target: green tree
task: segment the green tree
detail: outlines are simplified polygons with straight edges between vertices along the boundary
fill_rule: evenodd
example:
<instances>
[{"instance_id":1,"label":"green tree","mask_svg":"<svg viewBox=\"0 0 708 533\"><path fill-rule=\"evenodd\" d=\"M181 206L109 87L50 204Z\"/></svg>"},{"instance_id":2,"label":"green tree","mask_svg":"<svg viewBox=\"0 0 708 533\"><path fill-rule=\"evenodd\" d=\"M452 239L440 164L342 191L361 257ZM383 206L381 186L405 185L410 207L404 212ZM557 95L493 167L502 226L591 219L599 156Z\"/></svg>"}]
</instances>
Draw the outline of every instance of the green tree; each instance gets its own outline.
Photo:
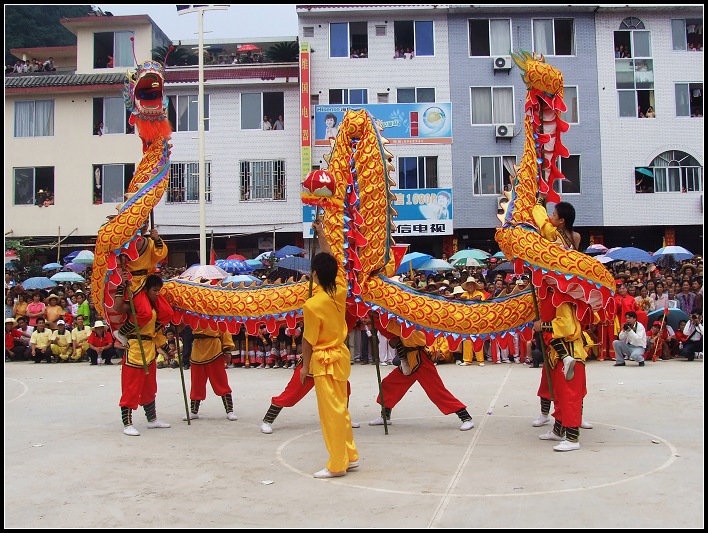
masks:
<instances>
[{"instance_id":1,"label":"green tree","mask_svg":"<svg viewBox=\"0 0 708 533\"><path fill-rule=\"evenodd\" d=\"M265 53L265 57L270 62L297 62L299 58L299 47L297 42L293 41L287 41L273 44Z\"/></svg>"},{"instance_id":2,"label":"green tree","mask_svg":"<svg viewBox=\"0 0 708 533\"><path fill-rule=\"evenodd\" d=\"M13 261L16 267L16 280L23 280L30 277L43 276L46 274L41 270L41 264L34 258L35 254L39 253L43 254L47 253L51 250L51 246L39 248L25 246L27 243L31 242L32 238L23 238L19 239L5 239L5 250L15 250L19 261Z\"/></svg>"},{"instance_id":3,"label":"green tree","mask_svg":"<svg viewBox=\"0 0 708 533\"><path fill-rule=\"evenodd\" d=\"M167 54L167 66L189 66L198 64L198 56L187 49L187 48L179 46L176 47L169 53L170 46L161 46L152 50L153 59L164 63L164 59Z\"/></svg>"},{"instance_id":4,"label":"green tree","mask_svg":"<svg viewBox=\"0 0 708 533\"><path fill-rule=\"evenodd\" d=\"M15 63L19 58L10 53L10 49L33 47L73 46L77 45L76 36L59 23L61 18L74 18L86 16L94 10L91 5L5 5L5 63ZM48 58L36 58L44 60Z\"/></svg>"}]
</instances>

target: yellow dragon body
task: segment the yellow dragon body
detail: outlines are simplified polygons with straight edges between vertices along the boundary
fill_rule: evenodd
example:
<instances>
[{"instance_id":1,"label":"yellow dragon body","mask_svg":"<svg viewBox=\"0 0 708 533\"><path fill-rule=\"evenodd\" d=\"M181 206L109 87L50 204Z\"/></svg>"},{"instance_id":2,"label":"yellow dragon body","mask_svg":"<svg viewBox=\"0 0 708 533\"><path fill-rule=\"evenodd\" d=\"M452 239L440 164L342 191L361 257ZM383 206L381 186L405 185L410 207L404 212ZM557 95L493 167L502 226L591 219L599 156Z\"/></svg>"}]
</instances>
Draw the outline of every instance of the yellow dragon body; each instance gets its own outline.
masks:
<instances>
[{"instance_id":1,"label":"yellow dragon body","mask_svg":"<svg viewBox=\"0 0 708 533\"><path fill-rule=\"evenodd\" d=\"M486 339L496 339L505 347L515 331L528 340L532 334L531 325L536 316L532 290L486 301L456 300L415 290L391 278L398 267L393 252L395 227L391 188L394 183L390 177L392 156L386 149L387 140L373 117L364 110L346 112L328 158L328 170L312 172L303 183L303 201L323 208L322 219L329 245L347 276L349 315L361 317L372 311L377 313L384 328L391 319L400 322L404 337L416 330L424 332L431 346L436 337L445 336L454 351L464 339L471 339L478 350ZM193 326L237 333L243 325L249 334L256 334L259 325L265 323L269 332L274 333L282 322L293 328L302 315L302 307L309 294L309 281L304 280L250 287L217 286L172 278L164 283L163 294L175 310L175 320ZM129 189L138 192L123 205L118 216L99 230L93 284L95 293L110 296L109 288L120 282L118 256L122 253L130 257L135 236L166 188L169 168L169 146L165 137L147 142L147 148ZM558 271L560 276L571 275L582 281L591 280L593 289L587 292L594 299L594 290L610 295L609 280L595 265L573 256L568 264L565 256L527 228L529 207L535 200L537 172L531 172L536 149L528 140L533 128L527 116L527 140L522 168L510 205L509 219L498 232L498 239L507 257L516 257L517 266ZM103 312L110 311L110 301L103 301ZM532 84L536 78L527 70L527 76ZM559 85L562 103L562 76ZM129 94L140 96L140 90ZM135 76L137 86L141 77Z\"/></svg>"}]
</instances>

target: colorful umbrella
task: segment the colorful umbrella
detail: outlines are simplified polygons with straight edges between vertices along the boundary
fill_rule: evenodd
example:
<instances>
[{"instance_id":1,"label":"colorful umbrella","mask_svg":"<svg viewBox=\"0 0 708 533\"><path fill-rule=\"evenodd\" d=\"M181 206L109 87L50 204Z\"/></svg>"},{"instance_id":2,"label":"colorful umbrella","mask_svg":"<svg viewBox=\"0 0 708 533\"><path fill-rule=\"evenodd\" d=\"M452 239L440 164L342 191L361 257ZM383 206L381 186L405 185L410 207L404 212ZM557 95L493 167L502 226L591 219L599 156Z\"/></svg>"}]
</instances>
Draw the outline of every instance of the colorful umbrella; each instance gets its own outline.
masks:
<instances>
[{"instance_id":1,"label":"colorful umbrella","mask_svg":"<svg viewBox=\"0 0 708 533\"><path fill-rule=\"evenodd\" d=\"M256 270L265 268L265 266L261 261L254 259L249 259L245 260L246 263L247 264L252 267Z\"/></svg>"},{"instance_id":2,"label":"colorful umbrella","mask_svg":"<svg viewBox=\"0 0 708 533\"><path fill-rule=\"evenodd\" d=\"M51 270L58 270L62 268L62 264L54 262L53 263L49 263L42 266L42 270L48 271Z\"/></svg>"},{"instance_id":3,"label":"colorful umbrella","mask_svg":"<svg viewBox=\"0 0 708 533\"><path fill-rule=\"evenodd\" d=\"M495 267L492 271L493 272L507 272L509 273L514 272L514 266L512 262L508 261L501 263Z\"/></svg>"},{"instance_id":4,"label":"colorful umbrella","mask_svg":"<svg viewBox=\"0 0 708 533\"><path fill-rule=\"evenodd\" d=\"M87 265L79 263L70 262L65 265L63 269L65 271L70 271L78 273L82 272L87 269Z\"/></svg>"},{"instance_id":5,"label":"colorful umbrella","mask_svg":"<svg viewBox=\"0 0 708 533\"><path fill-rule=\"evenodd\" d=\"M430 271L451 270L455 268L445 260L435 258L431 258L426 261L418 266L417 270Z\"/></svg>"},{"instance_id":6,"label":"colorful umbrella","mask_svg":"<svg viewBox=\"0 0 708 533\"><path fill-rule=\"evenodd\" d=\"M72 262L75 257L80 253L80 249L69 254L63 258L63 259L65 263Z\"/></svg>"},{"instance_id":7,"label":"colorful umbrella","mask_svg":"<svg viewBox=\"0 0 708 533\"><path fill-rule=\"evenodd\" d=\"M451 260L450 264L454 267L480 267L484 266L483 260L478 259L470 256L471 257L463 257L456 259Z\"/></svg>"},{"instance_id":8,"label":"colorful umbrella","mask_svg":"<svg viewBox=\"0 0 708 533\"><path fill-rule=\"evenodd\" d=\"M590 246L584 251L585 254L590 255L603 254L607 253L608 249L608 248L601 244L594 244Z\"/></svg>"},{"instance_id":9,"label":"colorful umbrella","mask_svg":"<svg viewBox=\"0 0 708 533\"><path fill-rule=\"evenodd\" d=\"M634 170L637 172L652 178L654 178L654 175L652 171L646 168L642 167L639 167Z\"/></svg>"},{"instance_id":10,"label":"colorful umbrella","mask_svg":"<svg viewBox=\"0 0 708 533\"><path fill-rule=\"evenodd\" d=\"M614 261L615 260L610 257L609 257L605 254L601 254L599 255L595 255L594 258L604 264L607 263Z\"/></svg>"},{"instance_id":11,"label":"colorful umbrella","mask_svg":"<svg viewBox=\"0 0 708 533\"><path fill-rule=\"evenodd\" d=\"M225 259L230 260L234 260L245 261L246 259L246 257L242 255L238 254L232 254Z\"/></svg>"},{"instance_id":12,"label":"colorful umbrella","mask_svg":"<svg viewBox=\"0 0 708 533\"><path fill-rule=\"evenodd\" d=\"M500 251L493 255L493 257L500 259L506 259L504 252Z\"/></svg>"},{"instance_id":13,"label":"colorful umbrella","mask_svg":"<svg viewBox=\"0 0 708 533\"><path fill-rule=\"evenodd\" d=\"M260 48L255 45L251 44L245 44L238 47L237 52L242 53L242 52L255 51L260 51Z\"/></svg>"},{"instance_id":14,"label":"colorful umbrella","mask_svg":"<svg viewBox=\"0 0 708 533\"><path fill-rule=\"evenodd\" d=\"M681 246L667 246L661 248L652 254L653 257L657 259L663 257L672 256L675 261L682 261L686 260L691 259L696 255Z\"/></svg>"},{"instance_id":15,"label":"colorful umbrella","mask_svg":"<svg viewBox=\"0 0 708 533\"><path fill-rule=\"evenodd\" d=\"M305 250L296 246L286 245L275 252L276 258L283 258L289 256L293 256L303 254L305 253Z\"/></svg>"}]
</instances>

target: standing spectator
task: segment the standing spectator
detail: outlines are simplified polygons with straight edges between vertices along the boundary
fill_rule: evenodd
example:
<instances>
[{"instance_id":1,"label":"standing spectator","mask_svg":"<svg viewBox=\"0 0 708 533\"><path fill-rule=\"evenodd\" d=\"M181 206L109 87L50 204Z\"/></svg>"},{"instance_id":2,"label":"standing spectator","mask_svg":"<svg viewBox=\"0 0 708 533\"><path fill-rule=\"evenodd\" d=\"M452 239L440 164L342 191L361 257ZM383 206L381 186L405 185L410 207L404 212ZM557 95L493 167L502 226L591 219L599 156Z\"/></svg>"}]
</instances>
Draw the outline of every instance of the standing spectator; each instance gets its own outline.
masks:
<instances>
[{"instance_id":1,"label":"standing spectator","mask_svg":"<svg viewBox=\"0 0 708 533\"><path fill-rule=\"evenodd\" d=\"M45 308L45 312L46 324L49 329L53 330L57 329L57 321L64 316L65 312L58 304L60 298L55 294L50 294L46 300L47 304Z\"/></svg>"},{"instance_id":2,"label":"standing spectator","mask_svg":"<svg viewBox=\"0 0 708 533\"><path fill-rule=\"evenodd\" d=\"M264 130L273 130L272 125L267 115L264 115L263 119L262 128Z\"/></svg>"},{"instance_id":3,"label":"standing spectator","mask_svg":"<svg viewBox=\"0 0 708 533\"><path fill-rule=\"evenodd\" d=\"M225 358L231 359L231 352L235 347L231 334L227 332L221 332L206 328L196 328L193 332L194 339L191 354L191 370L190 409L189 418L194 419L199 418L199 412L200 403L206 399L206 386L208 381L211 385L212 389L217 396L221 397L226 413L227 420L234 421L238 419L233 406L232 390L229 385L225 364Z\"/></svg>"},{"instance_id":4,"label":"standing spectator","mask_svg":"<svg viewBox=\"0 0 708 533\"><path fill-rule=\"evenodd\" d=\"M647 337L645 328L637 319L637 312L630 311L624 314L626 320L618 339L614 341L613 345L616 359L614 366L626 366L624 358L629 358L638 362L639 366L645 366L644 359L647 343Z\"/></svg>"},{"instance_id":5,"label":"standing spectator","mask_svg":"<svg viewBox=\"0 0 708 533\"><path fill-rule=\"evenodd\" d=\"M48 363L52 363L52 353L50 347L51 335L51 331L45 327L45 319L42 317L36 317L36 329L33 331L30 342L31 355L35 363L40 363L43 359Z\"/></svg>"},{"instance_id":6,"label":"standing spectator","mask_svg":"<svg viewBox=\"0 0 708 533\"><path fill-rule=\"evenodd\" d=\"M326 467L314 474L315 478L328 478L345 476L348 471L358 467L359 455L354 441L350 414L348 410L348 381L351 371L350 353L345 344L347 326L345 317L347 289L347 283L343 268L333 256L321 222L316 219L312 225L322 251L312 259L312 277L317 287L310 298L303 304L303 319L305 328L303 335L303 365L300 371L300 382L304 386L309 375L313 375L322 432L329 456Z\"/></svg>"},{"instance_id":7,"label":"standing spectator","mask_svg":"<svg viewBox=\"0 0 708 533\"><path fill-rule=\"evenodd\" d=\"M5 319L12 318L14 319L15 311L15 299L9 292L6 296L5 307Z\"/></svg>"},{"instance_id":8,"label":"standing spectator","mask_svg":"<svg viewBox=\"0 0 708 533\"><path fill-rule=\"evenodd\" d=\"M29 325L35 328L37 323L37 318L46 318L46 307L44 303L40 301L41 295L39 291L37 291L32 294L32 301L28 304L27 309L27 315L29 319Z\"/></svg>"},{"instance_id":9,"label":"standing spectator","mask_svg":"<svg viewBox=\"0 0 708 533\"><path fill-rule=\"evenodd\" d=\"M651 296L654 302L654 309L663 309L668 307L668 294L664 292L664 283L658 280L655 284L655 291L652 296Z\"/></svg>"},{"instance_id":10,"label":"standing spectator","mask_svg":"<svg viewBox=\"0 0 708 533\"><path fill-rule=\"evenodd\" d=\"M695 293L691 292L691 283L687 280L683 280L681 284L681 292L676 295L676 299L678 303L678 307L688 315L690 315L693 311L696 306L696 297Z\"/></svg>"},{"instance_id":11,"label":"standing spectator","mask_svg":"<svg viewBox=\"0 0 708 533\"><path fill-rule=\"evenodd\" d=\"M284 126L283 115L279 115L273 126L274 131L275 130L283 130Z\"/></svg>"}]
</instances>

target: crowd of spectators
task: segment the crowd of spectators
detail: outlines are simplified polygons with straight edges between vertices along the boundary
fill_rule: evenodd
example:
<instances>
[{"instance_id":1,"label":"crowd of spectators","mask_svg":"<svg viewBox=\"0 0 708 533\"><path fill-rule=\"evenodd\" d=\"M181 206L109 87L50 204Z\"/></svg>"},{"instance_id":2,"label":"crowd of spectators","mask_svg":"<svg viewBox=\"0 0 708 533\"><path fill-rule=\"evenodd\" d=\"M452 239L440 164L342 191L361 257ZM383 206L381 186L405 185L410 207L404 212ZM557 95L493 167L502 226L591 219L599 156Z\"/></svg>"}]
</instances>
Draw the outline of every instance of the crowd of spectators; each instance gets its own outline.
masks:
<instances>
[{"instance_id":1,"label":"crowd of spectators","mask_svg":"<svg viewBox=\"0 0 708 533\"><path fill-rule=\"evenodd\" d=\"M14 65L11 63L6 63L6 74L20 74L40 72L50 72L57 71L54 62L53 57L51 57L42 62L33 57L31 60L17 60Z\"/></svg>"}]
</instances>

